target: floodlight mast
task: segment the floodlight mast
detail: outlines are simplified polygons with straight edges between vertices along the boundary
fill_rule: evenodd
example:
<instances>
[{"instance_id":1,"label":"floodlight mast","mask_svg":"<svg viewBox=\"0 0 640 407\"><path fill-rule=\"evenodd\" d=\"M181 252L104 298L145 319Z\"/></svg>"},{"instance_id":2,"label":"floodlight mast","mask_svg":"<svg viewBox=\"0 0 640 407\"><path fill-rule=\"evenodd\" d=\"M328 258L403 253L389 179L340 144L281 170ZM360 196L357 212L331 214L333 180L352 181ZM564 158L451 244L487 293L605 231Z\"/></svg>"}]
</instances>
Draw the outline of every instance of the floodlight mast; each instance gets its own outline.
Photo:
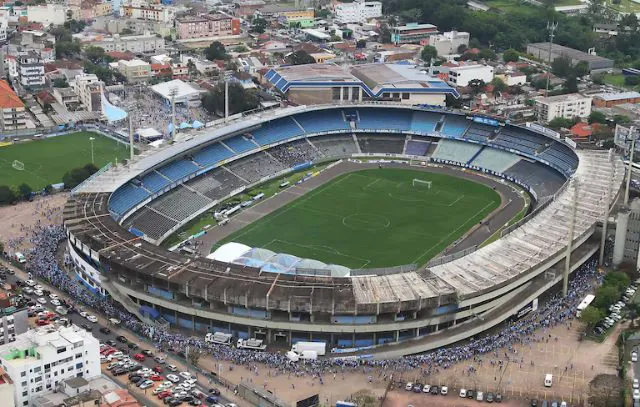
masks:
<instances>
[{"instance_id":1,"label":"floodlight mast","mask_svg":"<svg viewBox=\"0 0 640 407\"><path fill-rule=\"evenodd\" d=\"M558 26L558 22L555 21L547 23L547 29L549 32L549 43L548 62L547 79L546 84L546 88L545 97L548 97L549 92L550 80L552 60L551 57L553 44L553 40L555 35L554 33Z\"/></svg>"}]
</instances>

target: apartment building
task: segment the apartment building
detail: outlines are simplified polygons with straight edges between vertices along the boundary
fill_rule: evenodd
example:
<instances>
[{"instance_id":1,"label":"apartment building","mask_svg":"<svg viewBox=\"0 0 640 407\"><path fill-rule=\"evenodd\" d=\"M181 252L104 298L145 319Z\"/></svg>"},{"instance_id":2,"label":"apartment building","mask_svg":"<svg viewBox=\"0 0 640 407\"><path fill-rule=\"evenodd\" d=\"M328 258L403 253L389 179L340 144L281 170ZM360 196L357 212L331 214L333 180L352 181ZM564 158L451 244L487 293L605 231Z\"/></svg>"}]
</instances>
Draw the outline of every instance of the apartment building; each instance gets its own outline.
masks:
<instances>
[{"instance_id":1,"label":"apartment building","mask_svg":"<svg viewBox=\"0 0 640 407\"><path fill-rule=\"evenodd\" d=\"M56 327L49 325L20 334L14 342L0 346L0 363L4 370L14 383L13 400L16 406L29 406L36 397L56 389L63 380L75 377L92 378L100 375L99 341L88 332L74 325L63 327Z\"/></svg>"},{"instance_id":2,"label":"apartment building","mask_svg":"<svg viewBox=\"0 0 640 407\"><path fill-rule=\"evenodd\" d=\"M118 61L118 70L126 77L128 81L133 82L142 82L150 80L152 76L151 69L151 65L144 61L138 59L134 59L129 61L123 60Z\"/></svg>"},{"instance_id":3,"label":"apartment building","mask_svg":"<svg viewBox=\"0 0 640 407\"><path fill-rule=\"evenodd\" d=\"M424 45L430 45L435 47L439 56L457 54L459 46L463 45L468 47L470 38L470 34L467 32L449 31L451 32L445 32L441 34L430 35Z\"/></svg>"},{"instance_id":4,"label":"apartment building","mask_svg":"<svg viewBox=\"0 0 640 407\"><path fill-rule=\"evenodd\" d=\"M238 35L241 33L240 20L224 15L219 14L217 15L203 15L195 17L189 17L181 18L176 20L176 30L178 39L187 39L206 38L223 36Z\"/></svg>"},{"instance_id":5,"label":"apartment building","mask_svg":"<svg viewBox=\"0 0 640 407\"><path fill-rule=\"evenodd\" d=\"M28 88L44 86L46 81L43 61L40 55L34 51L30 51L20 54L17 58L17 69L19 81L22 86Z\"/></svg>"},{"instance_id":6,"label":"apartment building","mask_svg":"<svg viewBox=\"0 0 640 407\"><path fill-rule=\"evenodd\" d=\"M470 81L476 80L480 80L487 84L492 81L494 77L494 67L486 65L476 64L474 65L466 65L455 67L449 69L448 81L450 85L455 86L464 87L468 86Z\"/></svg>"},{"instance_id":7,"label":"apartment building","mask_svg":"<svg viewBox=\"0 0 640 407\"><path fill-rule=\"evenodd\" d=\"M176 11L175 7L166 6L159 4L150 4L143 0L127 0L121 4L120 12L121 16L134 19L146 20L158 22L169 23L175 21Z\"/></svg>"},{"instance_id":8,"label":"apartment building","mask_svg":"<svg viewBox=\"0 0 640 407\"><path fill-rule=\"evenodd\" d=\"M547 123L555 118L560 117L570 119L576 117L584 118L589 116L591 112L592 97L585 96L576 93L572 94L535 98L535 106L538 116L538 120Z\"/></svg>"},{"instance_id":9,"label":"apartment building","mask_svg":"<svg viewBox=\"0 0 640 407\"><path fill-rule=\"evenodd\" d=\"M373 18L377 18L382 16L382 3L378 1L372 1L368 2L364 0L356 0L352 3L343 3L337 4L334 8L335 15L338 20L343 23L361 23Z\"/></svg>"},{"instance_id":10,"label":"apartment building","mask_svg":"<svg viewBox=\"0 0 640 407\"><path fill-rule=\"evenodd\" d=\"M425 24L412 23L401 26L397 26L390 29L391 33L391 42L396 45L414 43L418 43L429 38L431 36L438 33L437 26L430 24Z\"/></svg>"},{"instance_id":11,"label":"apartment building","mask_svg":"<svg viewBox=\"0 0 640 407\"><path fill-rule=\"evenodd\" d=\"M4 132L15 130L26 129L26 118L25 107L22 101L7 82L0 79L0 129Z\"/></svg>"},{"instance_id":12,"label":"apartment building","mask_svg":"<svg viewBox=\"0 0 640 407\"><path fill-rule=\"evenodd\" d=\"M67 8L61 4L48 3L40 5L27 6L27 20L30 22L35 22L43 24L44 26L55 25L63 25L67 19Z\"/></svg>"},{"instance_id":13,"label":"apartment building","mask_svg":"<svg viewBox=\"0 0 640 407\"><path fill-rule=\"evenodd\" d=\"M102 110L101 103L101 97L103 82L100 81L95 74L83 74L75 76L75 81L73 88L78 97L78 100L87 111L94 112Z\"/></svg>"},{"instance_id":14,"label":"apartment building","mask_svg":"<svg viewBox=\"0 0 640 407\"><path fill-rule=\"evenodd\" d=\"M119 34L115 34L111 37L96 39L98 38L93 38L83 41L85 45L97 46L103 48L107 52L116 51L138 53L155 53L164 51L165 47L165 42L163 38L158 38L156 35L146 31L143 35L136 35L120 36Z\"/></svg>"}]
</instances>

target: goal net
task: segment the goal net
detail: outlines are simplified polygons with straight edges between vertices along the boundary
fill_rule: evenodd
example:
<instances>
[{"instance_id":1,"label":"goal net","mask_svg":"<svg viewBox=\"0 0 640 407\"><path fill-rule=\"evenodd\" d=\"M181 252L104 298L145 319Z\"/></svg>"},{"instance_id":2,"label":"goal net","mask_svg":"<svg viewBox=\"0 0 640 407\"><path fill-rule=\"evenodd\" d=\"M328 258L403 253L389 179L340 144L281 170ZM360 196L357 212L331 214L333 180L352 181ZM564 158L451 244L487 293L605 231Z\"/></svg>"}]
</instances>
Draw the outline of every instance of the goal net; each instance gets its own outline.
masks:
<instances>
[{"instance_id":1,"label":"goal net","mask_svg":"<svg viewBox=\"0 0 640 407\"><path fill-rule=\"evenodd\" d=\"M423 187L429 190L430 190L432 185L432 181L427 181L419 179L413 179L412 182L412 186L415 187Z\"/></svg>"},{"instance_id":2,"label":"goal net","mask_svg":"<svg viewBox=\"0 0 640 407\"><path fill-rule=\"evenodd\" d=\"M12 164L12 166L14 169L22 171L25 167L24 168L24 163L20 161L16 160L14 160Z\"/></svg>"}]
</instances>

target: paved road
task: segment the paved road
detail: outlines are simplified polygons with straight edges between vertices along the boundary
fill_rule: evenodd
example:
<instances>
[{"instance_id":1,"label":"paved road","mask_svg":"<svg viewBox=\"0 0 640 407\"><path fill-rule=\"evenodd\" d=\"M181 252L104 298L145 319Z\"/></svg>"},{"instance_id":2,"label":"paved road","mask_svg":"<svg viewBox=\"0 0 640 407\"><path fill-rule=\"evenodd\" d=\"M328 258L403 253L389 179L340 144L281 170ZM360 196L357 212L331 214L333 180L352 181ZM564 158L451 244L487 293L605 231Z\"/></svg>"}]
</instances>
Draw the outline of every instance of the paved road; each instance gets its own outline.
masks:
<instances>
[{"instance_id":1,"label":"paved road","mask_svg":"<svg viewBox=\"0 0 640 407\"><path fill-rule=\"evenodd\" d=\"M154 355L161 355L166 357L166 365L172 364L178 367L178 372L189 371L198 379L197 389L209 395L209 389L215 388L222 392L219 402L226 404L232 402L242 405L247 405L232 396L228 390L222 387L210 384L206 378L186 366L185 362L176 356L159 352L152 343L123 328L111 324L106 317L86 307L77 307L97 317L98 323L92 323L77 313L65 315L73 324L80 326L84 325L92 328L91 334L102 343L112 340L121 335L125 336L129 343L136 343L140 348L133 350L128 348L126 344L119 343L115 346L127 354L132 355L147 349L152 351ZM145 392L134 386L128 386L128 376L124 375L115 377L109 374L107 375L124 387L128 387L134 396L139 397L144 404L148 404L150 399L154 404L163 403L152 394L153 387ZM11 284L19 280L25 281L28 277L23 271L12 266L1 260L0 263L14 270L16 274L7 276L7 283ZM75 304L75 301L63 293L50 286L45 282L36 279L37 283L66 301ZM151 358L147 357L144 362L140 363L142 367L154 368L158 364ZM43 307L55 313L55 307L47 299L47 303ZM107 334L100 332L100 328L107 328L112 331ZM103 373L107 374L106 363L102 365ZM163 376L172 373L164 369Z\"/></svg>"}]
</instances>

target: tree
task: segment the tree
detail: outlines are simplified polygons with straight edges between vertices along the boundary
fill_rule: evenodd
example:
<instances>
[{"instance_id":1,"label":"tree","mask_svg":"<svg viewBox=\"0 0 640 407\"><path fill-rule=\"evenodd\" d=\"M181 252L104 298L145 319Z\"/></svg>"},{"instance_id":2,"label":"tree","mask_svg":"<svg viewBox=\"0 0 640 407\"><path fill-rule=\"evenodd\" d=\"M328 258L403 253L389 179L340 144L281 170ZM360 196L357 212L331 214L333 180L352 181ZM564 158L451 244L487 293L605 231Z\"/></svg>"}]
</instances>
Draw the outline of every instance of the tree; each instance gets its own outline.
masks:
<instances>
[{"instance_id":1,"label":"tree","mask_svg":"<svg viewBox=\"0 0 640 407\"><path fill-rule=\"evenodd\" d=\"M14 191L10 187L6 186L0 186L0 204L10 204L15 202L16 200L16 195Z\"/></svg>"},{"instance_id":2,"label":"tree","mask_svg":"<svg viewBox=\"0 0 640 407\"><path fill-rule=\"evenodd\" d=\"M242 85L236 82L229 83L229 115L254 109L259 106L259 99L255 90L245 90ZM202 105L209 113L224 115L224 83L219 83L215 88L204 95L202 99Z\"/></svg>"},{"instance_id":3,"label":"tree","mask_svg":"<svg viewBox=\"0 0 640 407\"><path fill-rule=\"evenodd\" d=\"M437 55L437 50L434 46L427 45L422 49L421 56L422 60L427 63L429 63L434 59L436 59Z\"/></svg>"},{"instance_id":4,"label":"tree","mask_svg":"<svg viewBox=\"0 0 640 407\"><path fill-rule=\"evenodd\" d=\"M224 60L228 58L225 47L222 43L218 41L214 41L205 49L204 53L206 58L211 61L216 60Z\"/></svg>"},{"instance_id":5,"label":"tree","mask_svg":"<svg viewBox=\"0 0 640 407\"><path fill-rule=\"evenodd\" d=\"M259 17L258 17L253 20L252 27L252 31L260 34L265 32L267 25L267 20L263 18Z\"/></svg>"},{"instance_id":6,"label":"tree","mask_svg":"<svg viewBox=\"0 0 640 407\"><path fill-rule=\"evenodd\" d=\"M503 80L497 77L495 77L491 82L492 87L493 85L493 94L496 95L503 92L507 89L507 86Z\"/></svg>"},{"instance_id":7,"label":"tree","mask_svg":"<svg viewBox=\"0 0 640 407\"><path fill-rule=\"evenodd\" d=\"M55 47L57 57L72 57L80 52L81 48L80 44L76 39L71 41L60 41L56 42Z\"/></svg>"},{"instance_id":8,"label":"tree","mask_svg":"<svg viewBox=\"0 0 640 407\"><path fill-rule=\"evenodd\" d=\"M69 86L65 77L60 77L62 78L57 78L53 80L53 87L58 88L68 88Z\"/></svg>"},{"instance_id":9,"label":"tree","mask_svg":"<svg viewBox=\"0 0 640 407\"><path fill-rule=\"evenodd\" d=\"M473 79L468 82L469 89L470 87L474 95L476 95L480 93L484 88L486 84L483 80L477 79Z\"/></svg>"},{"instance_id":10,"label":"tree","mask_svg":"<svg viewBox=\"0 0 640 407\"><path fill-rule=\"evenodd\" d=\"M566 79L563 85L565 92L570 93L576 93L578 90L578 84L576 76L572 74L570 74Z\"/></svg>"},{"instance_id":11,"label":"tree","mask_svg":"<svg viewBox=\"0 0 640 407\"><path fill-rule=\"evenodd\" d=\"M589 383L588 392L588 404L594 407L608 407L625 405L624 400L621 399L623 386L622 380L617 376L612 374L599 374Z\"/></svg>"},{"instance_id":12,"label":"tree","mask_svg":"<svg viewBox=\"0 0 640 407\"><path fill-rule=\"evenodd\" d=\"M630 86L635 86L640 85L640 76L633 75L629 75L624 77L624 84Z\"/></svg>"},{"instance_id":13,"label":"tree","mask_svg":"<svg viewBox=\"0 0 640 407\"><path fill-rule=\"evenodd\" d=\"M321 19L325 19L331 15L331 11L325 8L321 8L323 9L316 9L315 12L315 16L321 18Z\"/></svg>"},{"instance_id":14,"label":"tree","mask_svg":"<svg viewBox=\"0 0 640 407\"><path fill-rule=\"evenodd\" d=\"M466 44L460 44L457 49L457 53L460 54L464 54L468 47Z\"/></svg>"},{"instance_id":15,"label":"tree","mask_svg":"<svg viewBox=\"0 0 640 407\"><path fill-rule=\"evenodd\" d=\"M632 123L632 119L628 116L624 115L614 115L614 119L613 119L616 124L622 124L620 125L628 124Z\"/></svg>"},{"instance_id":16,"label":"tree","mask_svg":"<svg viewBox=\"0 0 640 407\"><path fill-rule=\"evenodd\" d=\"M520 53L516 50L512 48L508 48L510 49L505 50L503 54L503 58L504 62L517 62L519 59Z\"/></svg>"},{"instance_id":17,"label":"tree","mask_svg":"<svg viewBox=\"0 0 640 407\"><path fill-rule=\"evenodd\" d=\"M286 59L289 64L294 65L298 65L311 64L315 63L315 59L309 54L303 50L298 50L288 55Z\"/></svg>"},{"instance_id":18,"label":"tree","mask_svg":"<svg viewBox=\"0 0 640 407\"><path fill-rule=\"evenodd\" d=\"M202 356L202 352L200 349L193 347L189 347L187 355L188 360L190 364L194 366L198 366L199 361L201 356Z\"/></svg>"},{"instance_id":19,"label":"tree","mask_svg":"<svg viewBox=\"0 0 640 407\"><path fill-rule=\"evenodd\" d=\"M481 49L478 55L479 58L487 60L495 60L496 58L496 54L492 49L488 48L485 48Z\"/></svg>"},{"instance_id":20,"label":"tree","mask_svg":"<svg viewBox=\"0 0 640 407\"><path fill-rule=\"evenodd\" d=\"M602 309L608 309L610 305L616 302L620 296L620 292L616 287L612 286L601 286L596 292L596 296L593 303L595 307Z\"/></svg>"},{"instance_id":21,"label":"tree","mask_svg":"<svg viewBox=\"0 0 640 407\"><path fill-rule=\"evenodd\" d=\"M595 326L598 322L604 318L604 312L597 308L589 305L586 309L581 312L580 319L587 324L588 328Z\"/></svg>"},{"instance_id":22,"label":"tree","mask_svg":"<svg viewBox=\"0 0 640 407\"><path fill-rule=\"evenodd\" d=\"M601 112L597 111L592 111L588 118L588 123L590 124L597 123L606 124L607 120L606 115Z\"/></svg>"},{"instance_id":23,"label":"tree","mask_svg":"<svg viewBox=\"0 0 640 407\"><path fill-rule=\"evenodd\" d=\"M74 168L63 175L63 181L65 188L71 189L78 185L88 178L93 174L99 170L95 165L91 164L87 164L82 167Z\"/></svg>"},{"instance_id":24,"label":"tree","mask_svg":"<svg viewBox=\"0 0 640 407\"><path fill-rule=\"evenodd\" d=\"M567 77L571 73L572 69L571 62L568 58L564 57L560 57L554 59L551 66L553 74L560 77Z\"/></svg>"},{"instance_id":25,"label":"tree","mask_svg":"<svg viewBox=\"0 0 640 407\"><path fill-rule=\"evenodd\" d=\"M366 48L367 41L365 39L361 39L356 42L356 47L357 49L361 49Z\"/></svg>"},{"instance_id":26,"label":"tree","mask_svg":"<svg viewBox=\"0 0 640 407\"><path fill-rule=\"evenodd\" d=\"M612 286L621 291L626 289L630 283L630 278L628 274L622 271L612 271L605 275L603 282L603 286Z\"/></svg>"},{"instance_id":27,"label":"tree","mask_svg":"<svg viewBox=\"0 0 640 407\"><path fill-rule=\"evenodd\" d=\"M388 25L384 23L380 25L379 32L379 41L384 44L392 43L391 42L391 32Z\"/></svg>"},{"instance_id":28,"label":"tree","mask_svg":"<svg viewBox=\"0 0 640 407\"><path fill-rule=\"evenodd\" d=\"M85 57L93 63L98 64L104 62L111 62L112 58L106 54L104 49L100 47L94 46L87 46L84 50Z\"/></svg>"},{"instance_id":29,"label":"tree","mask_svg":"<svg viewBox=\"0 0 640 407\"><path fill-rule=\"evenodd\" d=\"M33 192L33 189L28 185L23 182L22 184L18 185L18 194L21 196L19 197L23 199L26 201L30 199Z\"/></svg>"},{"instance_id":30,"label":"tree","mask_svg":"<svg viewBox=\"0 0 640 407\"><path fill-rule=\"evenodd\" d=\"M547 127L552 128L550 129L558 130L562 128L568 128L572 127L575 123L573 120L562 117L557 117L553 119L547 124Z\"/></svg>"},{"instance_id":31,"label":"tree","mask_svg":"<svg viewBox=\"0 0 640 407\"><path fill-rule=\"evenodd\" d=\"M589 73L589 67L588 63L584 61L579 61L573 68L573 74L577 77L583 77Z\"/></svg>"}]
</instances>

